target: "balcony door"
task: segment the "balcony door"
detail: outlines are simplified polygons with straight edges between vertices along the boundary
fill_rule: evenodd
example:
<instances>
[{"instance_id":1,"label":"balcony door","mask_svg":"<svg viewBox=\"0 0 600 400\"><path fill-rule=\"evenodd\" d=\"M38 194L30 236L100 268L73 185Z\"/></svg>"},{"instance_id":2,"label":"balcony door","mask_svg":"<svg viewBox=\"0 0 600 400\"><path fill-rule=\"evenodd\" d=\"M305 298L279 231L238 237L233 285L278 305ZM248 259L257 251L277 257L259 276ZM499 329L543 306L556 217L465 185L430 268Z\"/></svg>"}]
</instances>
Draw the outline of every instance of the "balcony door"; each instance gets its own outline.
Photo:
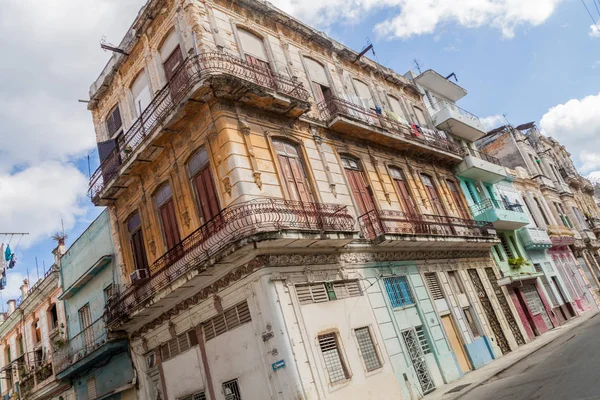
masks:
<instances>
[{"instance_id":1,"label":"balcony door","mask_svg":"<svg viewBox=\"0 0 600 400\"><path fill-rule=\"evenodd\" d=\"M138 75L131 87L131 92L134 100L135 112L138 118L143 117L143 113L150 104L152 100L152 95L149 84L148 76L145 70L142 70ZM143 129L144 125L143 121L147 117L142 118L142 127Z\"/></svg>"},{"instance_id":2,"label":"balcony door","mask_svg":"<svg viewBox=\"0 0 600 400\"><path fill-rule=\"evenodd\" d=\"M143 234L142 232L140 215L137 211L127 220L127 227L131 249L133 256L135 270L148 270L148 264L145 249Z\"/></svg>"},{"instance_id":3,"label":"balcony door","mask_svg":"<svg viewBox=\"0 0 600 400\"><path fill-rule=\"evenodd\" d=\"M250 66L256 83L271 88L275 88L275 83L264 42L262 38L244 29L238 29L238 35L245 59Z\"/></svg>"},{"instance_id":4,"label":"balcony door","mask_svg":"<svg viewBox=\"0 0 600 400\"><path fill-rule=\"evenodd\" d=\"M286 141L278 140L273 140L274 148L278 158L288 195L291 200L300 201L306 203L312 203L314 200L310 187L305 168L300 155L298 147L294 144Z\"/></svg>"},{"instance_id":5,"label":"balcony door","mask_svg":"<svg viewBox=\"0 0 600 400\"><path fill-rule=\"evenodd\" d=\"M390 172L394 182L398 190L401 206L406 215L409 219L413 219L419 215L419 213L416 207L414 200L411 195L408 188L408 183L406 179L405 175L403 171L397 168L390 168Z\"/></svg>"},{"instance_id":6,"label":"balcony door","mask_svg":"<svg viewBox=\"0 0 600 400\"><path fill-rule=\"evenodd\" d=\"M203 223L206 223L218 215L220 209L219 202L210 167L208 153L206 148L202 148L191 156L188 162L187 167L191 182Z\"/></svg>"},{"instance_id":7,"label":"balcony door","mask_svg":"<svg viewBox=\"0 0 600 400\"><path fill-rule=\"evenodd\" d=\"M362 169L359 161L348 157L343 157L342 161L349 183L352 194L358 209L357 211L359 216L375 210L375 204L370 187L366 184Z\"/></svg>"},{"instance_id":8,"label":"balcony door","mask_svg":"<svg viewBox=\"0 0 600 400\"><path fill-rule=\"evenodd\" d=\"M171 189L169 184L165 184L155 193L155 201L160 221L167 250L174 248L180 241L179 229L178 226L174 201L172 197Z\"/></svg>"},{"instance_id":9,"label":"balcony door","mask_svg":"<svg viewBox=\"0 0 600 400\"><path fill-rule=\"evenodd\" d=\"M450 180L446 180L449 189L454 201L458 213L461 218L466 219L470 219L470 216L466 209L465 209L462 197L459 191L457 186L454 182Z\"/></svg>"},{"instance_id":10,"label":"balcony door","mask_svg":"<svg viewBox=\"0 0 600 400\"><path fill-rule=\"evenodd\" d=\"M83 344L84 349L89 349L93 346L94 338L93 332L91 328L92 322L91 313L89 304L85 304L78 312L79 316L80 326Z\"/></svg>"},{"instance_id":11,"label":"balcony door","mask_svg":"<svg viewBox=\"0 0 600 400\"><path fill-rule=\"evenodd\" d=\"M184 62L183 54L179 45L178 45L166 59L163 65L169 88L172 99L175 102L179 100L188 85L190 78L187 72L183 66Z\"/></svg>"},{"instance_id":12,"label":"balcony door","mask_svg":"<svg viewBox=\"0 0 600 400\"><path fill-rule=\"evenodd\" d=\"M432 210L435 215L440 216L445 216L445 212L443 208L439 193L435 184L432 177L426 174L421 174L421 178L426 190L427 198L429 204L428 208Z\"/></svg>"}]
</instances>

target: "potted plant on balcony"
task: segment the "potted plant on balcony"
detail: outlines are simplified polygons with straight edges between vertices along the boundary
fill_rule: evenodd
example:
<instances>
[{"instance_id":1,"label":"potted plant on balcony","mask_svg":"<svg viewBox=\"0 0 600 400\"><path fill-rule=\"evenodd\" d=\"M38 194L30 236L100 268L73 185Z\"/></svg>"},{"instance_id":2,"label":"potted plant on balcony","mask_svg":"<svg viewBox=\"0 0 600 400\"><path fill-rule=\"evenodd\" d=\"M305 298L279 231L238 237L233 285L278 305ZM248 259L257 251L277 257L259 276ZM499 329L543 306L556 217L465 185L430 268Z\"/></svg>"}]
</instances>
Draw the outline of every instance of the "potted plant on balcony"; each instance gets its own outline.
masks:
<instances>
[{"instance_id":1,"label":"potted plant on balcony","mask_svg":"<svg viewBox=\"0 0 600 400\"><path fill-rule=\"evenodd\" d=\"M508 259L508 263L511 268L516 269L524 266L529 265L529 261L525 259L522 257L518 257L516 258L510 258Z\"/></svg>"}]
</instances>

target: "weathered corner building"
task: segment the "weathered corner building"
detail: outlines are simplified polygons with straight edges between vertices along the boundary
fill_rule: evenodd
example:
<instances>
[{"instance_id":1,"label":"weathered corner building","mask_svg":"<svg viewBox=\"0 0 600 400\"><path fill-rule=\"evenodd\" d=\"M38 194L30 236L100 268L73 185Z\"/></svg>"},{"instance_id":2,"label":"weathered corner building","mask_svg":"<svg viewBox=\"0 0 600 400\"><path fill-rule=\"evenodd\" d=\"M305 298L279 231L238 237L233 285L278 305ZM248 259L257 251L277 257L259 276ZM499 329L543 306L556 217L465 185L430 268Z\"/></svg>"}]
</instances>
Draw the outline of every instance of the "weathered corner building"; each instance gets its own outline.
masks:
<instances>
[{"instance_id":1,"label":"weathered corner building","mask_svg":"<svg viewBox=\"0 0 600 400\"><path fill-rule=\"evenodd\" d=\"M492 223L474 220L454 171L466 158L453 132L445 133L430 117L420 89L407 79L367 59L265 3L251 0L194 2L149 0L120 46L126 54L115 54L91 88L90 97L101 163L91 180L90 193L95 204L108 206L121 285L107 301L106 320L110 330L129 334L139 385L139 399L368 398L419 396L513 349L522 341L504 289L496 286L497 270L488 250L499 242Z\"/></svg>"}]
</instances>

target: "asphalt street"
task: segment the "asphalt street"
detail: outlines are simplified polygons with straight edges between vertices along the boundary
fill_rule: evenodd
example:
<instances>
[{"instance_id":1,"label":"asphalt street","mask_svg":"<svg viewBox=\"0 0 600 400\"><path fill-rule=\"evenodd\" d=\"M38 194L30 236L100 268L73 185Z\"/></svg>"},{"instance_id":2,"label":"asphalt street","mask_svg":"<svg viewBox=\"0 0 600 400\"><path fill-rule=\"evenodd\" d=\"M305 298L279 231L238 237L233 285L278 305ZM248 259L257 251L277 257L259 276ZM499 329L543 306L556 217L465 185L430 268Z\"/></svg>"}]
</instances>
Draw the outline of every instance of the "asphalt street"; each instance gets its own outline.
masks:
<instances>
[{"instance_id":1,"label":"asphalt street","mask_svg":"<svg viewBox=\"0 0 600 400\"><path fill-rule=\"evenodd\" d=\"M463 396L460 400L532 400L536 399L551 400L600 400L600 313L589 320L567 332L557 339L496 376L486 383Z\"/></svg>"}]
</instances>

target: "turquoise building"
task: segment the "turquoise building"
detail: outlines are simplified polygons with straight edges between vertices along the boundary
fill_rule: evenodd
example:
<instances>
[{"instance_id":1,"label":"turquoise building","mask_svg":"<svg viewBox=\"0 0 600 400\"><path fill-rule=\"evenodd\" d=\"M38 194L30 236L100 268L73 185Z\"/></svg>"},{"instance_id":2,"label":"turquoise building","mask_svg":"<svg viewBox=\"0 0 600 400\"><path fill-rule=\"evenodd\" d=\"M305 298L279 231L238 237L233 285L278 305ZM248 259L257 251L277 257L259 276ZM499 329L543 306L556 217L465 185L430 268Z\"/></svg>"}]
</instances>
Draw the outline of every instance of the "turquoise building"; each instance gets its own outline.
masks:
<instances>
[{"instance_id":1,"label":"turquoise building","mask_svg":"<svg viewBox=\"0 0 600 400\"><path fill-rule=\"evenodd\" d=\"M117 400L135 398L134 375L126 336L116 334L107 330L103 318L106 301L112 294L116 286L117 268L108 212L104 210L100 215L73 244L62 257L60 273L63 292L60 298L64 303L67 322L68 341L59 349L55 362L58 379L71 381L79 400L95 399L99 398Z\"/></svg>"}]
</instances>

